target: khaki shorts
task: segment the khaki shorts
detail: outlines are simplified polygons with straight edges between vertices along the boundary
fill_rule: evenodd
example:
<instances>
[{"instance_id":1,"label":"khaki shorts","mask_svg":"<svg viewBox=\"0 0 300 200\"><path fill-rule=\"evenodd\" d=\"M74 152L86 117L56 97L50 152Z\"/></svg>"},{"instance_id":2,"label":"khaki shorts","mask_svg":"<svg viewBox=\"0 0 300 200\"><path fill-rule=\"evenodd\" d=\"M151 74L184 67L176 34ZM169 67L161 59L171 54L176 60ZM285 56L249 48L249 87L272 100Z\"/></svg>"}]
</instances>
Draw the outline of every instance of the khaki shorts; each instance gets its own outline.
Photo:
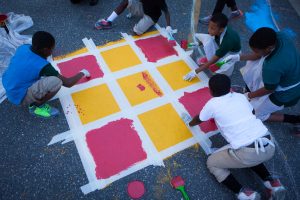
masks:
<instances>
[{"instance_id":1,"label":"khaki shorts","mask_svg":"<svg viewBox=\"0 0 300 200\"><path fill-rule=\"evenodd\" d=\"M26 95L22 101L21 104L26 106L38 101L43 98L46 94L50 92L54 92L58 91L61 87L62 85L62 81L58 77L52 76L48 76L50 77L46 77L39 80L30 87L28 89Z\"/></svg>"},{"instance_id":2,"label":"khaki shorts","mask_svg":"<svg viewBox=\"0 0 300 200\"><path fill-rule=\"evenodd\" d=\"M147 15L144 14L142 4L139 0L129 0L127 8L129 11L133 16L137 16L142 17L137 24L136 23L133 29L133 31L138 35L140 35L147 31L149 28L155 24L152 19L152 18Z\"/></svg>"}]
</instances>

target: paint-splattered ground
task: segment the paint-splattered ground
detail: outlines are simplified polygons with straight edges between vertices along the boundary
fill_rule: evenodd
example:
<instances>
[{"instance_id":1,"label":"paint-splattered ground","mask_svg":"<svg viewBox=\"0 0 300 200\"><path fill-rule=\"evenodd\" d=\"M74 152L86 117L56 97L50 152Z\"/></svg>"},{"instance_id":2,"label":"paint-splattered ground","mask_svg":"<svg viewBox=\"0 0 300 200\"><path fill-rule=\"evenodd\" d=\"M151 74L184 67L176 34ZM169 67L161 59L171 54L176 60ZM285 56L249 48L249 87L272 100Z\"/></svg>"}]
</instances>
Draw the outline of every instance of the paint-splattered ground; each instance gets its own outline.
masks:
<instances>
[{"instance_id":1,"label":"paint-splattered ground","mask_svg":"<svg viewBox=\"0 0 300 200\"><path fill-rule=\"evenodd\" d=\"M47 148L47 144L54 135L65 131L69 128L63 115L47 121L30 116L24 108L15 107L6 101L0 104L0 144L1 159L0 164L0 191L1 199L129 199L126 192L127 183L132 180L138 179L145 182L147 192L142 199L179 199L181 194L171 188L169 181L172 176L180 175L185 179L187 191L191 199L233 199L233 195L227 190L219 185L209 173L205 165L206 157L201 148L195 146L177 154L165 161L166 167L149 167L115 182L105 189L84 196L79 189L87 181L82 165L74 144L56 145ZM56 55L64 54L83 47L82 37L91 37L98 45L120 38L119 32L129 32L135 20L128 21L124 15L115 22L114 29L104 32L93 30L93 24L100 17L106 17L119 1L100 0L98 6L90 7L86 1L80 5L72 5L67 1L40 1L36 0L20 1L11 1L5 0L0 2L1 12L14 12L29 15L33 18L34 26L27 33L32 33L38 30L45 30L51 32L57 40L57 46ZM298 154L300 150L300 140L291 135L291 126L282 124L267 124L281 146L282 152L278 151L273 159L267 163L269 169L281 177L282 182L286 185L289 191L287 199L297 199L296 192L300 193L300 160ZM272 0L274 14L281 28L285 28L296 34L294 40L300 50L300 27L298 26L300 18L288 2L284 0ZM168 0L172 17L172 25L180 30L176 38L179 41L187 36L190 21L191 1ZM235 170L234 173L243 184L262 190L262 186L258 179L248 170ZM245 25L244 18L231 23L239 31L243 42L243 51L249 51L247 42L251 32ZM213 7L214 1L202 0L201 16L209 14ZM245 12L249 11L255 0L247 1L239 0L237 5ZM233 76L233 83L238 84L242 83L241 77L237 68ZM300 104L284 111L291 113L300 113ZM216 137L216 146L222 142L220 138ZM206 26L200 26L200 31L206 31ZM164 26L164 20L160 20L160 24ZM54 105L59 106L59 102L55 101Z\"/></svg>"}]
</instances>

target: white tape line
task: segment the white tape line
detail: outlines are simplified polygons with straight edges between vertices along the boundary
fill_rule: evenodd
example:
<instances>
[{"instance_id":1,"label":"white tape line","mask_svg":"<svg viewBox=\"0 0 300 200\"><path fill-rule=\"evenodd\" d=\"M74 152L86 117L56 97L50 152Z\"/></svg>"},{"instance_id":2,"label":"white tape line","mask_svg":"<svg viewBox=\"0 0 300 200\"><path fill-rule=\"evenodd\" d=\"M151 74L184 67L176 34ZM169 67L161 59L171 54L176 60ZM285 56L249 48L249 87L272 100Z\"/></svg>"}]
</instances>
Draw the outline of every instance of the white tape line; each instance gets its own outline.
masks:
<instances>
[{"instance_id":1,"label":"white tape line","mask_svg":"<svg viewBox=\"0 0 300 200\"><path fill-rule=\"evenodd\" d=\"M53 137L52 137L51 141L47 144L48 146L65 140L71 135L71 132L69 131L67 131L56 135Z\"/></svg>"}]
</instances>

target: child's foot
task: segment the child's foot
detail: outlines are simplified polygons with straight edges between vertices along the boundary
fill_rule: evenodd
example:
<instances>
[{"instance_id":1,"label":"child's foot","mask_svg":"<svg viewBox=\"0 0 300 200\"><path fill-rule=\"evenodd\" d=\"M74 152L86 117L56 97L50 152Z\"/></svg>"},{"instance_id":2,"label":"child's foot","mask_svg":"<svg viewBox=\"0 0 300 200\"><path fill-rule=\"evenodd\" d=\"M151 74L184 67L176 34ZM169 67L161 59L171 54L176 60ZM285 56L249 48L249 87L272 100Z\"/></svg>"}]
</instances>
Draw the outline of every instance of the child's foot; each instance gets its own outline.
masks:
<instances>
[{"instance_id":1,"label":"child's foot","mask_svg":"<svg viewBox=\"0 0 300 200\"><path fill-rule=\"evenodd\" d=\"M210 20L211 20L212 16L213 15L209 15L209 16L204 17L199 20L199 22L203 24L208 25Z\"/></svg>"},{"instance_id":2,"label":"child's foot","mask_svg":"<svg viewBox=\"0 0 300 200\"><path fill-rule=\"evenodd\" d=\"M90 0L89 5L92 6L96 5L98 2L98 0Z\"/></svg>"},{"instance_id":3,"label":"child's foot","mask_svg":"<svg viewBox=\"0 0 300 200\"><path fill-rule=\"evenodd\" d=\"M267 199L271 200L283 200L285 198L286 190L284 186L281 183L279 179L273 179L269 181L265 181L264 184L267 189Z\"/></svg>"},{"instance_id":4,"label":"child's foot","mask_svg":"<svg viewBox=\"0 0 300 200\"><path fill-rule=\"evenodd\" d=\"M235 10L237 11L232 11L229 17L229 20L235 19L239 18L243 16L243 12L240 10Z\"/></svg>"},{"instance_id":5,"label":"child's foot","mask_svg":"<svg viewBox=\"0 0 300 200\"><path fill-rule=\"evenodd\" d=\"M243 188L238 194L237 199L242 200L260 200L261 198L259 194L259 193L256 192L249 188Z\"/></svg>"},{"instance_id":6,"label":"child's foot","mask_svg":"<svg viewBox=\"0 0 300 200\"><path fill-rule=\"evenodd\" d=\"M95 23L95 28L99 30L102 29L111 29L112 27L112 22L105 20L107 19L103 19L98 21Z\"/></svg>"},{"instance_id":7,"label":"child's foot","mask_svg":"<svg viewBox=\"0 0 300 200\"><path fill-rule=\"evenodd\" d=\"M53 107L52 107L48 104L44 104L40 106L33 106L35 105L29 106L29 112L34 115L39 117L46 118L50 118L55 116L59 114L59 110Z\"/></svg>"}]
</instances>

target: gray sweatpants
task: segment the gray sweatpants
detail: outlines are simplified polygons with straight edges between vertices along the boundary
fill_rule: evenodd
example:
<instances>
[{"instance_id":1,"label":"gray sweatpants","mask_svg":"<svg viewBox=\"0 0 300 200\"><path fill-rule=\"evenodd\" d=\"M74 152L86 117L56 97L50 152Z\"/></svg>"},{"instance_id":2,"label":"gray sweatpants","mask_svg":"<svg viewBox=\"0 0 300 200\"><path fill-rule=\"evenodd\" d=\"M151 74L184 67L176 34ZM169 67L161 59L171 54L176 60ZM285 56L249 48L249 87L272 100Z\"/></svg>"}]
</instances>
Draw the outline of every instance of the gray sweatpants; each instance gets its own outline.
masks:
<instances>
[{"instance_id":1,"label":"gray sweatpants","mask_svg":"<svg viewBox=\"0 0 300 200\"><path fill-rule=\"evenodd\" d=\"M227 147L230 146L226 146L212 154L208 158L207 162L207 166L209 170L216 178L218 182L224 181L230 173L229 169L236 168L247 168L255 166L260 164L272 158L275 152L275 147L269 144L265 148L265 152L260 151L257 155L255 148L251 148L243 147L239 149L235 150Z\"/></svg>"}]
</instances>

